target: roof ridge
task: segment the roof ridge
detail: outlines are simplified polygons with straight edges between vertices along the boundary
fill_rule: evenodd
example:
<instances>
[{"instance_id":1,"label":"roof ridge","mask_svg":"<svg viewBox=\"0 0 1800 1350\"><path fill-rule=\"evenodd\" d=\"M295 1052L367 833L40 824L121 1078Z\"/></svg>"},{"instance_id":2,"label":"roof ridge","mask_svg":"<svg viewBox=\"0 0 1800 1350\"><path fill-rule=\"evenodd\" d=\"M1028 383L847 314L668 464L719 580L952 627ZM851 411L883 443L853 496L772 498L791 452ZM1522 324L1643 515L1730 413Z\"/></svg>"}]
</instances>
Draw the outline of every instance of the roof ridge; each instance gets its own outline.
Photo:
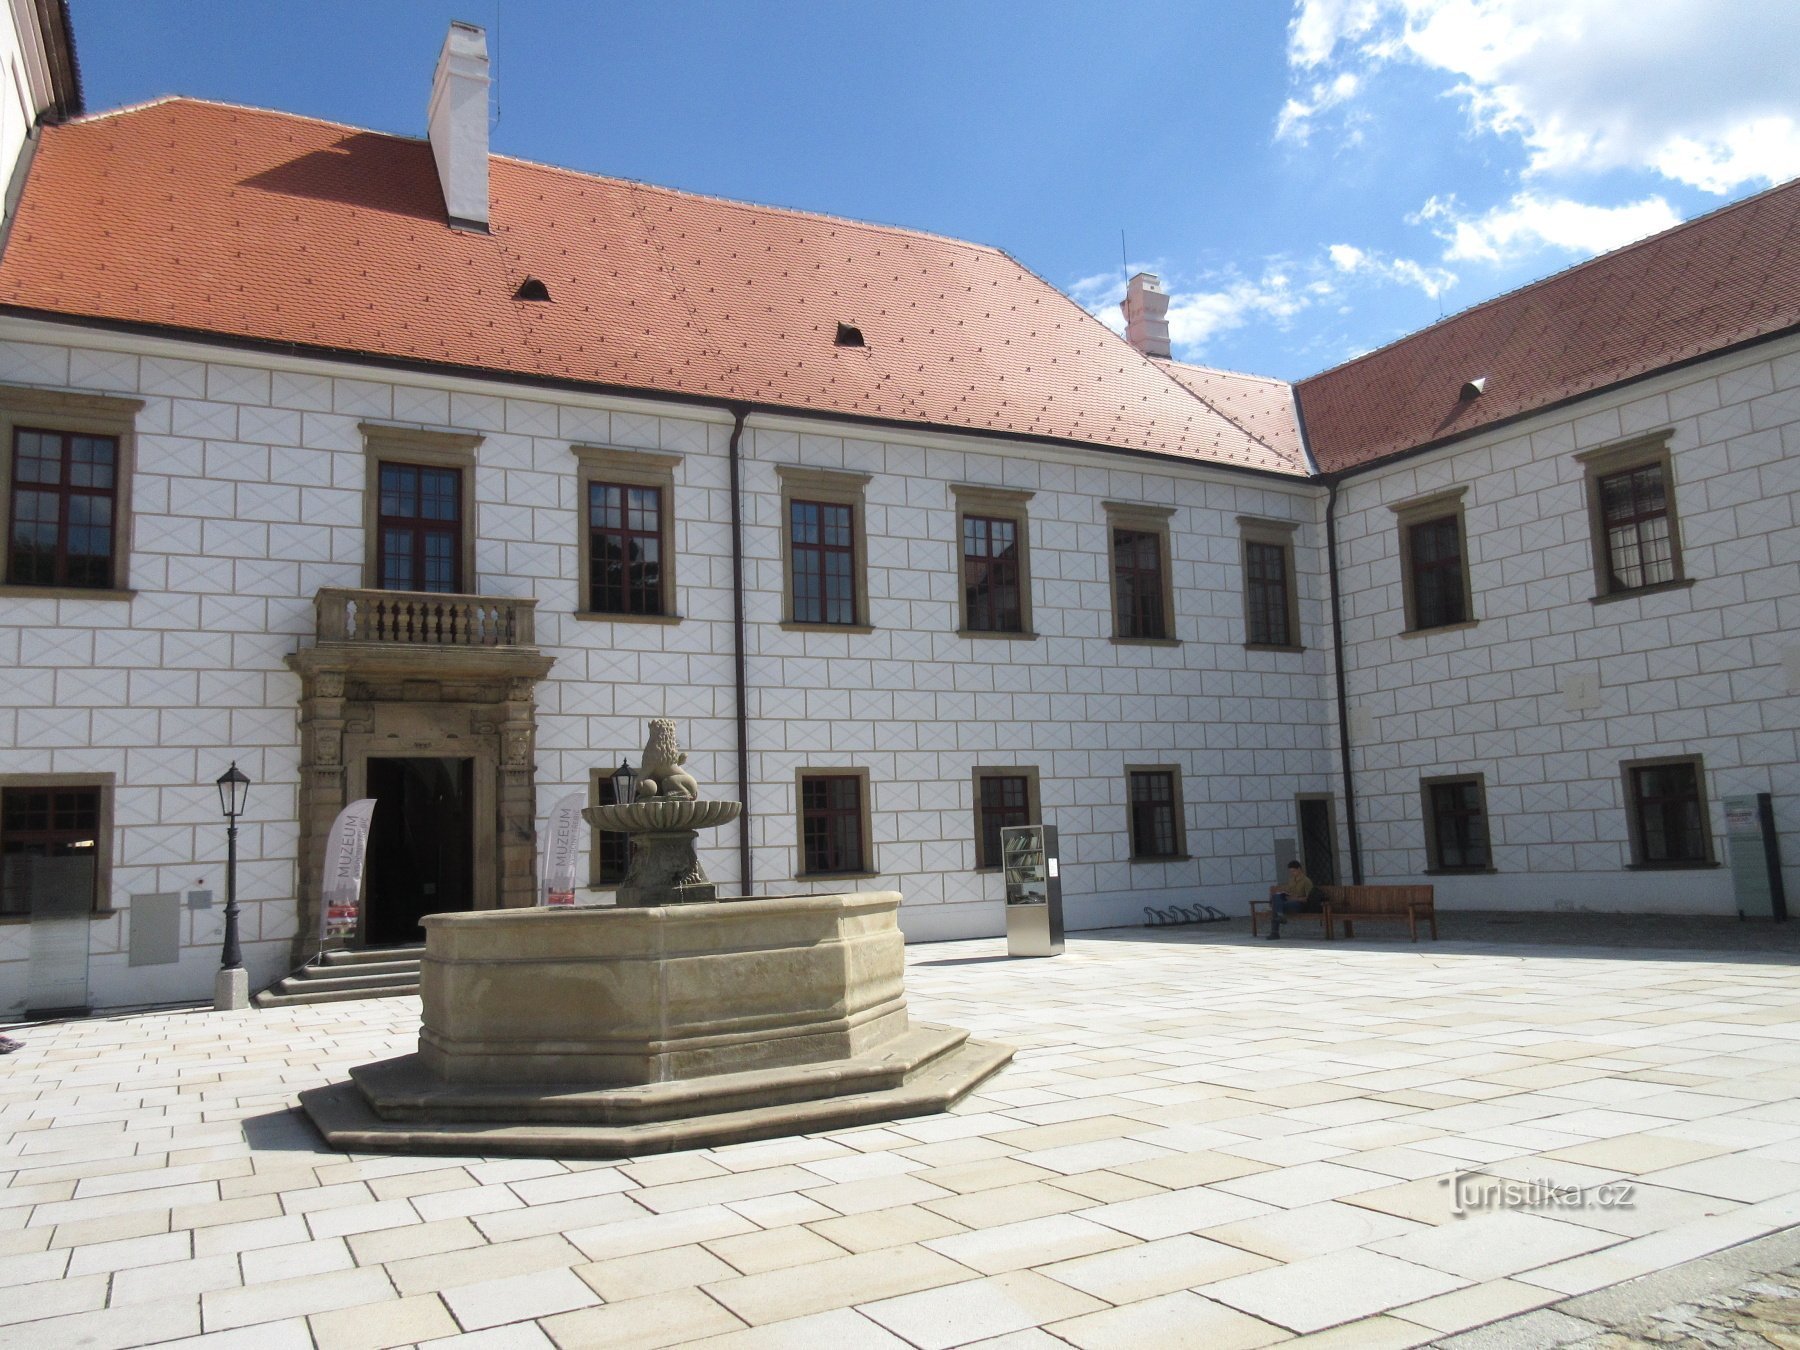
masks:
<instances>
[{"instance_id":1,"label":"roof ridge","mask_svg":"<svg viewBox=\"0 0 1800 1350\"><path fill-rule=\"evenodd\" d=\"M166 104L183 103L229 111L250 113L416 143L428 142L427 136L387 131L317 116L184 94L166 94L132 104L68 119L59 125L76 126L143 111Z\"/></svg>"},{"instance_id":2,"label":"roof ridge","mask_svg":"<svg viewBox=\"0 0 1800 1350\"><path fill-rule=\"evenodd\" d=\"M1533 290L1679 234L1784 191L1800 188L1800 175L1746 197L1726 203L1652 234L1631 241L1539 277L1523 282L1511 289L1477 302L1334 366L1328 367L1293 382L1295 386L1331 375L1430 334L1444 326Z\"/></svg>"},{"instance_id":3,"label":"roof ridge","mask_svg":"<svg viewBox=\"0 0 1800 1350\"><path fill-rule=\"evenodd\" d=\"M1172 366L1178 366L1184 369L1201 371L1292 387L1293 382L1274 376L1257 373L1176 360L1172 358L1152 358L1165 361Z\"/></svg>"},{"instance_id":4,"label":"roof ridge","mask_svg":"<svg viewBox=\"0 0 1800 1350\"><path fill-rule=\"evenodd\" d=\"M824 212L697 191L622 176L588 171L520 156L490 151L489 158L561 175L713 203L744 210L778 212L785 215L885 233L902 234L1006 257L998 246L908 226L853 218ZM388 131L312 115L181 94L168 94L130 105L69 119L69 123L91 122L172 103L185 103L238 112L245 112L417 143L429 142L427 136Z\"/></svg>"},{"instance_id":5,"label":"roof ridge","mask_svg":"<svg viewBox=\"0 0 1800 1350\"><path fill-rule=\"evenodd\" d=\"M545 171L596 182L614 184L631 189L659 193L691 200L705 201L743 210L777 212L785 215L884 233L902 234L1001 256L1009 256L998 246L907 226L859 219L830 213L691 190L618 175L596 173L517 156L494 153L490 157Z\"/></svg>"}]
</instances>

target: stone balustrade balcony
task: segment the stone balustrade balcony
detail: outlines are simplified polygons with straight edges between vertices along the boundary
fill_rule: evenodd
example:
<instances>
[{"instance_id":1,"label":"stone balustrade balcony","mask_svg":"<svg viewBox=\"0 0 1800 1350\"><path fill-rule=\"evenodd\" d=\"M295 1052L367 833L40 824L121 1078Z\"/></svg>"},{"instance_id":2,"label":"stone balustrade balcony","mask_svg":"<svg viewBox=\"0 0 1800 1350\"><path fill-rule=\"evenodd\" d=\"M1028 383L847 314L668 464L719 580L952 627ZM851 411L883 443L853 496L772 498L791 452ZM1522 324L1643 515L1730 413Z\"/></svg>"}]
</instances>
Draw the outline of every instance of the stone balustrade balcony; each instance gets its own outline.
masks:
<instances>
[{"instance_id":1,"label":"stone balustrade balcony","mask_svg":"<svg viewBox=\"0 0 1800 1350\"><path fill-rule=\"evenodd\" d=\"M316 635L319 643L376 644L390 647L474 649L531 647L535 642L534 617L536 599L353 588L322 588L316 595Z\"/></svg>"}]
</instances>

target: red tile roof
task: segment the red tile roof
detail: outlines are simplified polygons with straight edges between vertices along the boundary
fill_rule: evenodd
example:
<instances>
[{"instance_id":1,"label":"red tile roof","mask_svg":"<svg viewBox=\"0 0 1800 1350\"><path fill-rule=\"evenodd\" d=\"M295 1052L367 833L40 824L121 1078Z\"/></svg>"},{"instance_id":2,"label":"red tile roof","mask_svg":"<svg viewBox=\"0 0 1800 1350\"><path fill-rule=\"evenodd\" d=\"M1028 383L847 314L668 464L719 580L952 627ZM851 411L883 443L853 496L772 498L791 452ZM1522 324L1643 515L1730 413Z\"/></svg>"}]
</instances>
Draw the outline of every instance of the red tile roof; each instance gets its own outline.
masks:
<instances>
[{"instance_id":1,"label":"red tile roof","mask_svg":"<svg viewBox=\"0 0 1800 1350\"><path fill-rule=\"evenodd\" d=\"M0 307L541 379L860 417L885 422L1050 439L1298 475L1307 471L1297 445L1259 436L1212 407L999 250L919 233L704 197L493 157L491 235L448 228L428 144L282 114L180 98L46 128L0 266ZM548 286L549 304L513 298L528 276ZM838 323L860 327L866 348L835 346Z\"/></svg>"},{"instance_id":2,"label":"red tile roof","mask_svg":"<svg viewBox=\"0 0 1800 1350\"><path fill-rule=\"evenodd\" d=\"M1796 180L1472 308L1368 355L1300 382L1296 387L1310 448L1324 473L1339 472L1459 436L1674 364L1800 325L1800 180ZM1463 383L1486 376L1485 392L1467 401L1458 398Z\"/></svg>"},{"instance_id":3,"label":"red tile roof","mask_svg":"<svg viewBox=\"0 0 1800 1350\"><path fill-rule=\"evenodd\" d=\"M1193 393L1285 459L1304 460L1304 452L1301 445L1291 385L1280 379L1162 360L1161 367Z\"/></svg>"}]
</instances>

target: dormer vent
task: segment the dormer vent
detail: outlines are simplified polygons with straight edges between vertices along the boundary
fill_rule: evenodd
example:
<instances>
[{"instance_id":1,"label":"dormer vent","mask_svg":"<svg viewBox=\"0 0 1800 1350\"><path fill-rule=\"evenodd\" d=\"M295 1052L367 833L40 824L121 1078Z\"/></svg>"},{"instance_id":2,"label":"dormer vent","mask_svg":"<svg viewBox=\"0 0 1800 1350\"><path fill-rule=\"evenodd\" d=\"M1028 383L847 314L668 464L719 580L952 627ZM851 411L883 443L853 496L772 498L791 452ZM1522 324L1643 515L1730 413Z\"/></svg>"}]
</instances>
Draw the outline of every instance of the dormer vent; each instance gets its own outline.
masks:
<instances>
[{"instance_id":1,"label":"dormer vent","mask_svg":"<svg viewBox=\"0 0 1800 1350\"><path fill-rule=\"evenodd\" d=\"M1462 401L1469 401L1478 397L1484 392L1488 377L1483 376L1466 381L1461 387L1459 396Z\"/></svg>"},{"instance_id":2,"label":"dormer vent","mask_svg":"<svg viewBox=\"0 0 1800 1350\"><path fill-rule=\"evenodd\" d=\"M544 282L534 277L527 277L518 288L514 296L515 300L531 302L549 302L552 298Z\"/></svg>"},{"instance_id":3,"label":"dormer vent","mask_svg":"<svg viewBox=\"0 0 1800 1350\"><path fill-rule=\"evenodd\" d=\"M841 322L837 324L834 345L839 347L862 348L867 346L863 333L858 327Z\"/></svg>"},{"instance_id":4,"label":"dormer vent","mask_svg":"<svg viewBox=\"0 0 1800 1350\"><path fill-rule=\"evenodd\" d=\"M428 132L450 225L486 232L489 225L489 61L484 29L470 24L452 21L439 57L428 107Z\"/></svg>"}]
</instances>

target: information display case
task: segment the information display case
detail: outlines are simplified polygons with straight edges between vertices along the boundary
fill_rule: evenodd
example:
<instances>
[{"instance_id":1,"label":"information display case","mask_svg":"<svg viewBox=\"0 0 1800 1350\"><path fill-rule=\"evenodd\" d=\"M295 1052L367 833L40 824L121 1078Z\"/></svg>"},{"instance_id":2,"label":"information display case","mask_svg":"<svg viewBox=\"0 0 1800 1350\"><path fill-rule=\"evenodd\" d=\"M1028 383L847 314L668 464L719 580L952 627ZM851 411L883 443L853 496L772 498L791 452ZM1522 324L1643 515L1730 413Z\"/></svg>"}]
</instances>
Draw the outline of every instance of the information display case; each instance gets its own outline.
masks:
<instances>
[{"instance_id":1,"label":"information display case","mask_svg":"<svg viewBox=\"0 0 1800 1350\"><path fill-rule=\"evenodd\" d=\"M1003 826L1000 833L1006 903L1008 955L1015 957L1040 957L1060 954L1064 947L1064 936L1057 831L1052 825Z\"/></svg>"}]
</instances>

